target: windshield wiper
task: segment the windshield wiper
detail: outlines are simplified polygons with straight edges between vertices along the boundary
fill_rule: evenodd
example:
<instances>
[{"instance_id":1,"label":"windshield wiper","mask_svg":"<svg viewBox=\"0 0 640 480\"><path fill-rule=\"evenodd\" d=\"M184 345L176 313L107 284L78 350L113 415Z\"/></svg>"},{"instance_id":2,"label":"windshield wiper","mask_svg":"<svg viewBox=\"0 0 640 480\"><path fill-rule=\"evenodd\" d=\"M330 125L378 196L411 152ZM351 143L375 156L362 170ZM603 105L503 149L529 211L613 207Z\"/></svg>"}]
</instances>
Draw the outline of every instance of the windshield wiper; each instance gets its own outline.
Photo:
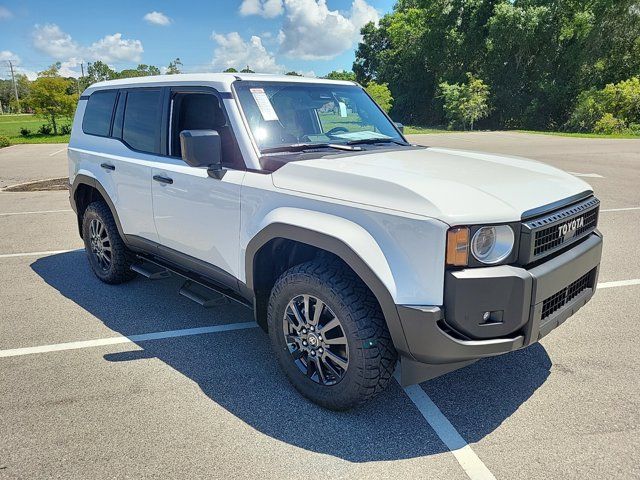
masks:
<instances>
[{"instance_id":1,"label":"windshield wiper","mask_svg":"<svg viewBox=\"0 0 640 480\"><path fill-rule=\"evenodd\" d=\"M301 152L308 150L322 148L329 148L348 151L359 151L363 149L347 144L316 143L301 143L297 144L286 145L261 149L261 153L295 152Z\"/></svg>"},{"instance_id":2,"label":"windshield wiper","mask_svg":"<svg viewBox=\"0 0 640 480\"><path fill-rule=\"evenodd\" d=\"M391 138L365 138L367 139L352 140L347 142L347 145L371 144L384 143L393 143L404 146L409 146L410 144L405 142L396 140Z\"/></svg>"}]
</instances>

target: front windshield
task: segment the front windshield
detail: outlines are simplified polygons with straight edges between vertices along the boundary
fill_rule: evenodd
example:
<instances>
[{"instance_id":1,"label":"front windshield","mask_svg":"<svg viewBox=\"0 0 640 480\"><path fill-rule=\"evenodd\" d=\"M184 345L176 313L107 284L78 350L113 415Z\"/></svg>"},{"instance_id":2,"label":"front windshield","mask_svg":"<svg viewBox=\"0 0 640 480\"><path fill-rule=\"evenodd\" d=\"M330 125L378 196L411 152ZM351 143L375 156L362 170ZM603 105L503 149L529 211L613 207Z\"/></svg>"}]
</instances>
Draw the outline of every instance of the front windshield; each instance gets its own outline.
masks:
<instances>
[{"instance_id":1,"label":"front windshield","mask_svg":"<svg viewBox=\"0 0 640 480\"><path fill-rule=\"evenodd\" d=\"M395 127L362 89L356 85L311 84L290 82L262 82L240 81L233 83L236 93L258 148L263 151L276 147L285 147L304 144L315 145L344 144L375 140L404 142Z\"/></svg>"}]
</instances>

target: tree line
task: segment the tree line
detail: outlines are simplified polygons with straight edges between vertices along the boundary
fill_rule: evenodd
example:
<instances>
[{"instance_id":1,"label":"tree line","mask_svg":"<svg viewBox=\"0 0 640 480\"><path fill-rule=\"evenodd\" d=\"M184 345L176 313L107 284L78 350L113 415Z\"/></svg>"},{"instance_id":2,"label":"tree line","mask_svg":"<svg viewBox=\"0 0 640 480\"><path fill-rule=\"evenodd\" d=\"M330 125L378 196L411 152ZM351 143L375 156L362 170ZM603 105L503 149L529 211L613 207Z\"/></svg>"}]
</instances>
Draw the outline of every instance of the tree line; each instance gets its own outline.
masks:
<instances>
[{"instance_id":1,"label":"tree line","mask_svg":"<svg viewBox=\"0 0 640 480\"><path fill-rule=\"evenodd\" d=\"M474 124L483 128L592 131L611 133L628 130L640 131L640 4L634 0L399 0L392 12L384 16L376 27L372 22L362 29L363 39L357 49L353 70L358 82L387 84L393 97L392 116L406 123L432 126L449 124L454 127L469 128Z\"/></svg>"}]
</instances>

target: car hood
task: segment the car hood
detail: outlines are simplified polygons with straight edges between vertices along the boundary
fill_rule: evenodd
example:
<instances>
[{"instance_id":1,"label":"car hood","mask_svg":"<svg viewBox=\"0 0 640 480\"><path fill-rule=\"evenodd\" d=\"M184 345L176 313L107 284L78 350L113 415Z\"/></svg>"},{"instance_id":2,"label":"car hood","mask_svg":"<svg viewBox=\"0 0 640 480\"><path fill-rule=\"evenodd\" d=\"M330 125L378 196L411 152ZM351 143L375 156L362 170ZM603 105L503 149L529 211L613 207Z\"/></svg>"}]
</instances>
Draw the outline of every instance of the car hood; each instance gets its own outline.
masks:
<instances>
[{"instance_id":1,"label":"car hood","mask_svg":"<svg viewBox=\"0 0 640 480\"><path fill-rule=\"evenodd\" d=\"M343 201L439 219L451 225L519 221L525 212L565 199L592 189L587 183L563 171L540 162L517 157L501 156L484 153L438 148L409 148L377 151L352 155L329 156L317 159L289 162L271 175L276 188Z\"/></svg>"}]
</instances>

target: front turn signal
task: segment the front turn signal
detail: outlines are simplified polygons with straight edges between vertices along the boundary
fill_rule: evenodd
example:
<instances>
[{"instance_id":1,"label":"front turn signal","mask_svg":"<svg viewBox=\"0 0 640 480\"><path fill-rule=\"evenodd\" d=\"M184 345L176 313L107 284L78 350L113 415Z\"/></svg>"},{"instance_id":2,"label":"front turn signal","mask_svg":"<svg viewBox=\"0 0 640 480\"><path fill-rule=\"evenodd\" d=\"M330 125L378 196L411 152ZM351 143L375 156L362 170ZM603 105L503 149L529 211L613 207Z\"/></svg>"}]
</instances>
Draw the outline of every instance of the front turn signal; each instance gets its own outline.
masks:
<instances>
[{"instance_id":1,"label":"front turn signal","mask_svg":"<svg viewBox=\"0 0 640 480\"><path fill-rule=\"evenodd\" d=\"M455 227L448 230L447 235L446 262L447 266L466 266L468 263L469 241L469 229L466 227Z\"/></svg>"}]
</instances>

